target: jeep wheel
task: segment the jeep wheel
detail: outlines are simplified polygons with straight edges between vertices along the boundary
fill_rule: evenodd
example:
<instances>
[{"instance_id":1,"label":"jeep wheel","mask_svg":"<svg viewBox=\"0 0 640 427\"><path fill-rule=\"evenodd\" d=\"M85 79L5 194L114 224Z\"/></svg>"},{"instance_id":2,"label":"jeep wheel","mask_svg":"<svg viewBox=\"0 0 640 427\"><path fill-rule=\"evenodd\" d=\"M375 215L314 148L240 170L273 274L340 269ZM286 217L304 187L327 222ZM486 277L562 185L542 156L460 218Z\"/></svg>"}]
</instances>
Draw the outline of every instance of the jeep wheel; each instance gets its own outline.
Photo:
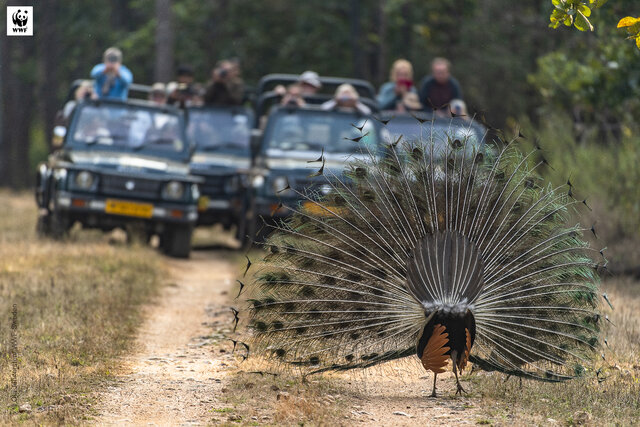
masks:
<instances>
[{"instance_id":1,"label":"jeep wheel","mask_svg":"<svg viewBox=\"0 0 640 427\"><path fill-rule=\"evenodd\" d=\"M192 226L179 225L167 226L167 227L162 236L162 246L164 253L172 257L181 258L188 258L191 251L191 241L193 230Z\"/></svg>"},{"instance_id":2,"label":"jeep wheel","mask_svg":"<svg viewBox=\"0 0 640 427\"><path fill-rule=\"evenodd\" d=\"M50 219L51 215L47 213L48 214L40 214L38 217L36 227L36 233L38 237L46 237L50 236L51 232L51 223Z\"/></svg>"},{"instance_id":3,"label":"jeep wheel","mask_svg":"<svg viewBox=\"0 0 640 427\"><path fill-rule=\"evenodd\" d=\"M67 217L63 214L59 212L53 211L38 217L36 229L38 236L43 237L48 237L57 240L63 239L66 235L69 229L69 222Z\"/></svg>"}]
</instances>

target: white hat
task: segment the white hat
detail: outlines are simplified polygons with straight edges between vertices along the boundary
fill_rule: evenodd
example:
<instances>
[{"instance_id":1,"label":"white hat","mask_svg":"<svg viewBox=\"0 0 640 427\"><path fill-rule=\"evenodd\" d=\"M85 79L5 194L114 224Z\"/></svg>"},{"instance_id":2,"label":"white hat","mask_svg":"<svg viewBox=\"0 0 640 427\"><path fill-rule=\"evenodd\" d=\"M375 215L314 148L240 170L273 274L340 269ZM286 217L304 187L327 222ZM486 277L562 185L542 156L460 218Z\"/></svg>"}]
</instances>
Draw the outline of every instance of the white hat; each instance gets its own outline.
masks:
<instances>
[{"instance_id":1,"label":"white hat","mask_svg":"<svg viewBox=\"0 0 640 427\"><path fill-rule=\"evenodd\" d=\"M304 71L300 76L298 80L301 83L307 84L312 86L316 88L321 88L322 86L318 73L313 71Z\"/></svg>"}]
</instances>

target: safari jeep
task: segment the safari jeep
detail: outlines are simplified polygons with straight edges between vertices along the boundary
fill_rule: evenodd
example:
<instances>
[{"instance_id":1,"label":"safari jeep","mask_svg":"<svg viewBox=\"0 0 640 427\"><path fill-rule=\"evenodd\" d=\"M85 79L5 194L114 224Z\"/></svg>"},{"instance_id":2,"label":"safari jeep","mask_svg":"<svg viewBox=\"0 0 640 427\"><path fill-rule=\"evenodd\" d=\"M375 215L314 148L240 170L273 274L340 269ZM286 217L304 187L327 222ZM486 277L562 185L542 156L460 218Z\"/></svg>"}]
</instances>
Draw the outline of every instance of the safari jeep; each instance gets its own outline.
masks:
<instances>
[{"instance_id":1,"label":"safari jeep","mask_svg":"<svg viewBox=\"0 0 640 427\"><path fill-rule=\"evenodd\" d=\"M39 166L37 177L36 198L39 209L38 231L42 235L58 238L63 236L76 221L84 227L108 231L118 227L130 232L142 232L149 240L152 235L160 236L160 245L164 252L174 257L188 257L191 249L191 237L197 218L198 178L190 175L188 165L191 149L185 136L183 118L178 110L168 107L157 107L145 102L97 101L83 101L75 108L68 130L58 127L53 132L60 140L61 147L50 156L48 162Z\"/></svg>"},{"instance_id":2,"label":"safari jeep","mask_svg":"<svg viewBox=\"0 0 640 427\"><path fill-rule=\"evenodd\" d=\"M260 231L264 222L268 223L274 219L286 217L291 212L280 205L295 207L303 198L300 194L328 194L333 190L325 177L315 176L321 167L325 176L330 178L343 179L343 171L348 161L357 158L363 158L366 150L374 154L379 153L382 144L379 123L371 117L352 112L332 111L325 111L315 107L296 108L288 107L278 107L270 114L259 146L256 151L255 170L252 180L255 196L253 200L257 221L255 225L257 241L263 237ZM313 209L313 203L306 208Z\"/></svg>"},{"instance_id":3,"label":"safari jeep","mask_svg":"<svg viewBox=\"0 0 640 427\"><path fill-rule=\"evenodd\" d=\"M235 226L237 238L243 243L247 243L247 222L250 218L249 204L248 177L251 167L251 157L250 144L253 118L251 110L241 107L192 107L187 110L187 135L194 145L195 150L190 163L191 173L204 179L200 189L201 194L198 206L198 225L206 226L220 224L226 229Z\"/></svg>"}]
</instances>

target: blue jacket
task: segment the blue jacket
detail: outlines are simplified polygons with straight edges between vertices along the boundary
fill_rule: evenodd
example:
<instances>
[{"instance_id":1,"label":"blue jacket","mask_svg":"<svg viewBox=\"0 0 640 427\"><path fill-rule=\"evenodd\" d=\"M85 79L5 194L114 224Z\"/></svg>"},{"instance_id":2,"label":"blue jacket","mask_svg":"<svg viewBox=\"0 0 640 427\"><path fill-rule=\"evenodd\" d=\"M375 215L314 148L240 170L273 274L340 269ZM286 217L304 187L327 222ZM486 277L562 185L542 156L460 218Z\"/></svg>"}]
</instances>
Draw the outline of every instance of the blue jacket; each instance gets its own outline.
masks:
<instances>
[{"instance_id":1,"label":"blue jacket","mask_svg":"<svg viewBox=\"0 0 640 427\"><path fill-rule=\"evenodd\" d=\"M103 94L103 87L108 77L104 72L105 64L101 63L93 67L91 74L92 79L94 79L94 88L95 92L99 98L106 98L127 100L129 86L133 81L133 76L130 70L125 65L120 65L119 74L111 83L109 90L106 94Z\"/></svg>"}]
</instances>

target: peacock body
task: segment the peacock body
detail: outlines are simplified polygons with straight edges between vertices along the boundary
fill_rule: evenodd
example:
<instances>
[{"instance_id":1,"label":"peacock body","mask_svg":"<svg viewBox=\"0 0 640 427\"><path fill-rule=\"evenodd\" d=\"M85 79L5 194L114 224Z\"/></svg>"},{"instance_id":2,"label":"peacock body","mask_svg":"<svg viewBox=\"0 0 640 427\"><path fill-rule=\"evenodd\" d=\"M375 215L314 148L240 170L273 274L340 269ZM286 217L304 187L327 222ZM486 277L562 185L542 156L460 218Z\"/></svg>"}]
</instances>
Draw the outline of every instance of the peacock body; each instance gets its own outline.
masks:
<instances>
[{"instance_id":1,"label":"peacock body","mask_svg":"<svg viewBox=\"0 0 640 427\"><path fill-rule=\"evenodd\" d=\"M456 379L469 360L482 369L556 382L580 375L598 345L600 325L597 264L582 234L590 229L566 225L574 206L583 203L572 197L571 184L554 188L542 184L535 169L545 163L537 149L522 155L513 143L492 150L463 139L430 135L419 140L390 143L387 156L369 153L367 160L353 161L345 172L347 179L324 176L332 190L328 195L301 194L305 202L288 208L294 213L263 243L268 252L248 289L247 296L253 351L314 372L364 368L392 360L418 356L424 368L434 373L434 381L451 360Z\"/></svg>"}]
</instances>

